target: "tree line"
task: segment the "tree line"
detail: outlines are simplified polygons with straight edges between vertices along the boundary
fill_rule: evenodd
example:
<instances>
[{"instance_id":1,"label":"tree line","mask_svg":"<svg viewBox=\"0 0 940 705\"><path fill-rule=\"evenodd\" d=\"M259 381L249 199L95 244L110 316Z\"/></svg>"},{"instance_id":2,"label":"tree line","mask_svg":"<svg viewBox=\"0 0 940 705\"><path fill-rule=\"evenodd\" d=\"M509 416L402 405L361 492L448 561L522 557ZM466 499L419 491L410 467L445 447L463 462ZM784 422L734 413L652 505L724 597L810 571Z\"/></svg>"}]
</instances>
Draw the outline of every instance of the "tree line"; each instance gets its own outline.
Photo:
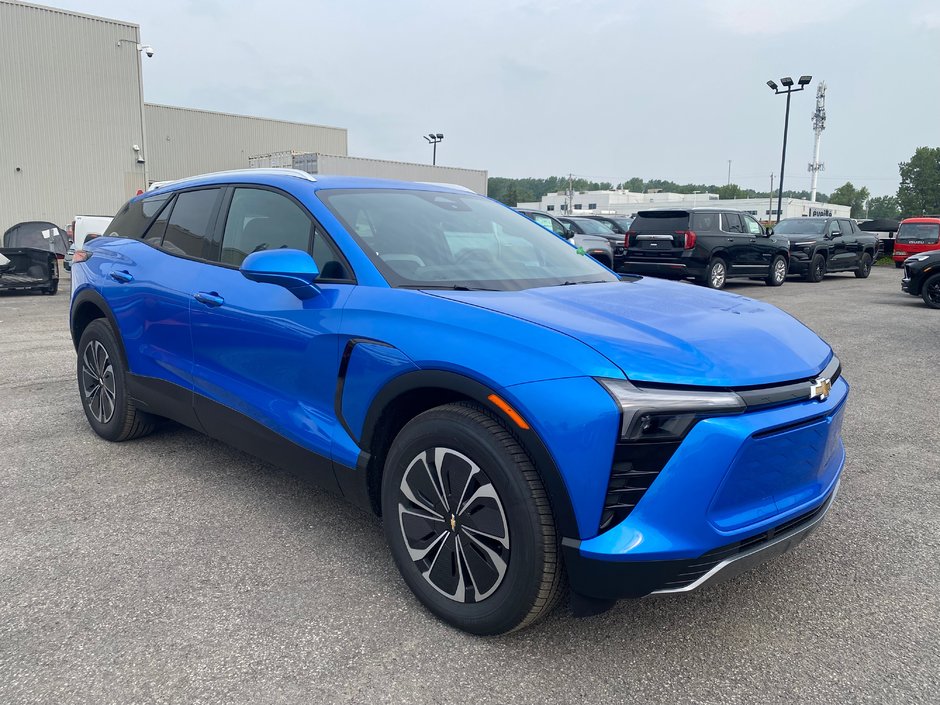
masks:
<instances>
[{"instance_id":1,"label":"tree line","mask_svg":"<svg viewBox=\"0 0 940 705\"><path fill-rule=\"evenodd\" d=\"M851 206L852 218L887 218L894 219L931 214L940 215L940 148L919 147L909 161L898 164L901 181L897 195L872 197L866 187L857 188L850 181L836 189L829 195L817 192L817 202ZM571 188L575 191L609 190L613 189L644 193L652 189L685 194L705 192L718 194L722 200L744 198L765 198L776 197L776 193L743 188L735 184L681 184L667 180L634 177L622 182L592 181L582 178L571 178ZM548 193L568 191L569 177L554 176L545 178L519 178L491 177L488 181L488 195L510 206L515 206L521 202L535 202ZM809 200L810 191L785 190L783 196Z\"/></svg>"}]
</instances>

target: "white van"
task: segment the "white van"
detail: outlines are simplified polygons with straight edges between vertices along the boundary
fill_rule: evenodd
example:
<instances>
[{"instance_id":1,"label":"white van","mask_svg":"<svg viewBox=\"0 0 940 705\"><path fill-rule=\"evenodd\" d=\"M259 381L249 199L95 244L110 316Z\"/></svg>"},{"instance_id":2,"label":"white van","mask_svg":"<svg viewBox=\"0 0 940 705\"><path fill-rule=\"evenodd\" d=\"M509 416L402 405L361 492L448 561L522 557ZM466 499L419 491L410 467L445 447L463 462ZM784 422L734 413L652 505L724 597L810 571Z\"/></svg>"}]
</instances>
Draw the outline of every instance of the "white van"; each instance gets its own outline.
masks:
<instances>
[{"instance_id":1,"label":"white van","mask_svg":"<svg viewBox=\"0 0 940 705\"><path fill-rule=\"evenodd\" d=\"M72 259L76 249L80 249L86 240L100 235L104 232L112 220L112 216L87 216L77 215L68 228L72 241L62 266L66 271L70 271Z\"/></svg>"}]
</instances>

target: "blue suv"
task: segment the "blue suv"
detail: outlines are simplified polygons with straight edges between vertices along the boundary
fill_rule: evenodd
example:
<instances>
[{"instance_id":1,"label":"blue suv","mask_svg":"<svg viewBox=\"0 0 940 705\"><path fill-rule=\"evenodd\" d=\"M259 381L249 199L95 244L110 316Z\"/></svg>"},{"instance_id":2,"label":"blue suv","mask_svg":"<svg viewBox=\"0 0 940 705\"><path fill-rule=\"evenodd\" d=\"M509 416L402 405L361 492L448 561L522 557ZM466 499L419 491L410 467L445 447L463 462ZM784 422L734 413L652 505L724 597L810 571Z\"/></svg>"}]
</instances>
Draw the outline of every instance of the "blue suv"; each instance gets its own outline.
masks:
<instances>
[{"instance_id":1,"label":"blue suv","mask_svg":"<svg viewBox=\"0 0 940 705\"><path fill-rule=\"evenodd\" d=\"M186 179L134 198L121 209L106 231L74 254L70 319L81 399L91 428L109 442L140 438L166 417L303 475L382 516L389 548L405 581L425 607L454 626L478 634L497 634L527 626L549 612L569 590L577 614L599 612L618 598L693 590L796 545L822 519L834 497L845 458L840 431L848 388L831 348L805 326L772 306L736 295L640 276L618 276L528 219L491 200L456 187L305 174L290 170L246 170Z\"/></svg>"}]
</instances>

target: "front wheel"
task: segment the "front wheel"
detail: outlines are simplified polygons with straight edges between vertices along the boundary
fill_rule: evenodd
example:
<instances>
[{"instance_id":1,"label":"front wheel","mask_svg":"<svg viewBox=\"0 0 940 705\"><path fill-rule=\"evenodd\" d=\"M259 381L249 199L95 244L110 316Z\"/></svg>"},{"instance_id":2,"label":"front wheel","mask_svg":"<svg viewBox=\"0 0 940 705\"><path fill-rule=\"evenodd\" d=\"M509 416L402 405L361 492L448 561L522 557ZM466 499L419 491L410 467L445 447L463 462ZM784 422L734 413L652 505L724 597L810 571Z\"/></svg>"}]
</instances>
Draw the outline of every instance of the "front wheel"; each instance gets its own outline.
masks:
<instances>
[{"instance_id":1,"label":"front wheel","mask_svg":"<svg viewBox=\"0 0 940 705\"><path fill-rule=\"evenodd\" d=\"M826 271L826 260L822 255L816 254L812 259L808 271L804 276L804 280L816 283L820 282L824 278Z\"/></svg>"},{"instance_id":2,"label":"front wheel","mask_svg":"<svg viewBox=\"0 0 940 705\"><path fill-rule=\"evenodd\" d=\"M869 277L872 265L872 258L868 253L864 253L861 259L858 268L853 272L856 278L864 279Z\"/></svg>"},{"instance_id":3,"label":"front wheel","mask_svg":"<svg viewBox=\"0 0 940 705\"><path fill-rule=\"evenodd\" d=\"M922 298L927 306L934 309L940 309L940 272L928 278L922 285Z\"/></svg>"},{"instance_id":4,"label":"front wheel","mask_svg":"<svg viewBox=\"0 0 940 705\"><path fill-rule=\"evenodd\" d=\"M768 276L764 281L769 286L775 287L780 286L785 282L787 274L788 266L786 258L781 255L778 255L773 258Z\"/></svg>"},{"instance_id":5,"label":"front wheel","mask_svg":"<svg viewBox=\"0 0 940 705\"><path fill-rule=\"evenodd\" d=\"M725 285L727 278L727 266L722 258L715 258L710 261L706 271L705 283L709 288L718 289L722 289Z\"/></svg>"},{"instance_id":6,"label":"front wheel","mask_svg":"<svg viewBox=\"0 0 940 705\"><path fill-rule=\"evenodd\" d=\"M491 416L472 404L458 403L435 408L412 419L395 438L387 458L382 483L383 525L393 558L410 589L431 612L457 628L479 635L499 634L526 627L550 612L562 597L564 581L553 518L545 488L526 453L508 431Z\"/></svg>"},{"instance_id":7,"label":"front wheel","mask_svg":"<svg viewBox=\"0 0 940 705\"><path fill-rule=\"evenodd\" d=\"M895 261L895 267L896 269L900 269L903 268L903 262Z\"/></svg>"}]
</instances>

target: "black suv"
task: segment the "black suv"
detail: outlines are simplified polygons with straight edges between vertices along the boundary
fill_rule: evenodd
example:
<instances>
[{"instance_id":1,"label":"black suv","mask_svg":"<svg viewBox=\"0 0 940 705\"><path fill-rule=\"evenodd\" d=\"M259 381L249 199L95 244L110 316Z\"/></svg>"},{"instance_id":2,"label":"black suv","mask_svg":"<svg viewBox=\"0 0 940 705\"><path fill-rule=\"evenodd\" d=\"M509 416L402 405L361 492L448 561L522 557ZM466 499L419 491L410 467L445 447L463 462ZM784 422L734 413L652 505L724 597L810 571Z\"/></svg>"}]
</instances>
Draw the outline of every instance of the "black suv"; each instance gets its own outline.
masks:
<instances>
[{"instance_id":1,"label":"black suv","mask_svg":"<svg viewBox=\"0 0 940 705\"><path fill-rule=\"evenodd\" d=\"M772 229L775 235L790 242L790 273L800 275L807 281L820 282L827 272L852 271L859 278L868 278L880 242L874 235L861 231L855 222L848 218L801 217L783 219Z\"/></svg>"},{"instance_id":2,"label":"black suv","mask_svg":"<svg viewBox=\"0 0 940 705\"><path fill-rule=\"evenodd\" d=\"M763 279L769 286L781 286L785 281L789 264L789 242L784 238L778 239L765 229L752 216L737 211L714 208L680 209L639 211L625 237L626 250L621 271L628 273L645 274L670 278L691 278L712 288L722 289L727 279L739 277Z\"/></svg>"}]
</instances>

